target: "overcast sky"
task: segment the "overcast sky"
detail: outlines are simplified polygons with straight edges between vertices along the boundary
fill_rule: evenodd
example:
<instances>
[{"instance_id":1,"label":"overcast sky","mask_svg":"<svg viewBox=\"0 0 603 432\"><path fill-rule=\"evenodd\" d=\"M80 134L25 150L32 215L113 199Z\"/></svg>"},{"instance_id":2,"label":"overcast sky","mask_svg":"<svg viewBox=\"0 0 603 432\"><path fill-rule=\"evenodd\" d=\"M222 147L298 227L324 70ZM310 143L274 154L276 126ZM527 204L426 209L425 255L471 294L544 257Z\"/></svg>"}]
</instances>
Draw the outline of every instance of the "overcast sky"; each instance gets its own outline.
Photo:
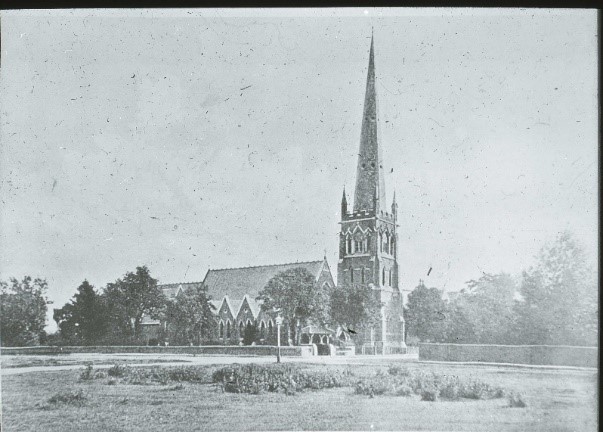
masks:
<instances>
[{"instance_id":1,"label":"overcast sky","mask_svg":"<svg viewBox=\"0 0 603 432\"><path fill-rule=\"evenodd\" d=\"M61 307L85 278L99 288L145 263L161 283L202 280L207 269L322 259L325 252L336 278L340 199L343 186L353 194L371 29L374 25L377 86L388 204L395 188L399 206L399 259L402 289L412 289L422 277L428 285L455 291L483 273L504 271L515 274L531 264L540 246L568 228L584 243L594 262L597 251L597 32L595 11L495 10L349 10L310 11L56 11L2 12L0 171L1 211L0 278L31 276L47 277L52 307Z\"/></svg>"}]
</instances>

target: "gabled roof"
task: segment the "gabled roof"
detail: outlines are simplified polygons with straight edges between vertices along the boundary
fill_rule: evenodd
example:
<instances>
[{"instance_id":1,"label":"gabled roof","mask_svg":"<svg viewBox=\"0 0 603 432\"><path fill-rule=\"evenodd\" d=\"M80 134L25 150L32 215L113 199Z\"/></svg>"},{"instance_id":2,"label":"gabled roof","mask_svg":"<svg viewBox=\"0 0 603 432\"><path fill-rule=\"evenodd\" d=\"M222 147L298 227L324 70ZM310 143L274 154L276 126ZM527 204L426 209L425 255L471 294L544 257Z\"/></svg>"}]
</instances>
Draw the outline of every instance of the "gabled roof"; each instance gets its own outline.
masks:
<instances>
[{"instance_id":1,"label":"gabled roof","mask_svg":"<svg viewBox=\"0 0 603 432\"><path fill-rule=\"evenodd\" d=\"M236 319L240 310L243 300L230 300L231 310L234 318Z\"/></svg>"},{"instance_id":2,"label":"gabled roof","mask_svg":"<svg viewBox=\"0 0 603 432\"><path fill-rule=\"evenodd\" d=\"M221 306L223 300L211 300L208 302L216 308L213 311L212 309L212 313L216 314L218 313Z\"/></svg>"},{"instance_id":3,"label":"gabled roof","mask_svg":"<svg viewBox=\"0 0 603 432\"><path fill-rule=\"evenodd\" d=\"M307 270L318 278L322 269L324 260L303 262L272 265L224 269L208 270L204 282L212 299L222 298L226 294L232 299L240 299L236 306L234 300L231 300L231 306L233 307L234 313L238 313L238 308L243 298L248 294L248 298L254 300L270 279L280 272L300 267Z\"/></svg>"}]
</instances>

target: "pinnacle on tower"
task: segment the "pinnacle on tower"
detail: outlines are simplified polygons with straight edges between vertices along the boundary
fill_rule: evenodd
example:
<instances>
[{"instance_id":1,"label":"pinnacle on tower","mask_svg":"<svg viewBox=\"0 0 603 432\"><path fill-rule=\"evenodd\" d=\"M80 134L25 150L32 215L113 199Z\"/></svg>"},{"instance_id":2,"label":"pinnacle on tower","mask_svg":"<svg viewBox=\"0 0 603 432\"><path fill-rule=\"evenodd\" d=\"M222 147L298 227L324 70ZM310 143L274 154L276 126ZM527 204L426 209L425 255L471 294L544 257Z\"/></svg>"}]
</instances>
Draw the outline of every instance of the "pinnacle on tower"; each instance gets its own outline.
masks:
<instances>
[{"instance_id":1,"label":"pinnacle on tower","mask_svg":"<svg viewBox=\"0 0 603 432\"><path fill-rule=\"evenodd\" d=\"M383 166L379 141L379 130L377 100L375 81L374 48L374 40L371 36L371 41L365 98L358 160L354 206L354 211L368 210L386 211L385 192Z\"/></svg>"},{"instance_id":2,"label":"pinnacle on tower","mask_svg":"<svg viewBox=\"0 0 603 432\"><path fill-rule=\"evenodd\" d=\"M345 190L345 185L343 189L343 194L341 204L341 212L343 218L347 213L348 211L348 205Z\"/></svg>"}]
</instances>

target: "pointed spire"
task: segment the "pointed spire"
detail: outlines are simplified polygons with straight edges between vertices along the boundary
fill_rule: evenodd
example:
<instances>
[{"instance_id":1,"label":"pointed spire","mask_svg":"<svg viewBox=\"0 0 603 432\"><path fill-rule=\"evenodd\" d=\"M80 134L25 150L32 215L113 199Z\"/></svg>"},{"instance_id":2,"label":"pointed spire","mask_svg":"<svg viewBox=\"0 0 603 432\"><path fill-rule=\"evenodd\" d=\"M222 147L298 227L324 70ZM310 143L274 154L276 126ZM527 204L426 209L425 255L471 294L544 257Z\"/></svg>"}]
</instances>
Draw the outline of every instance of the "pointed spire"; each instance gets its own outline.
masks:
<instances>
[{"instance_id":1,"label":"pointed spire","mask_svg":"<svg viewBox=\"0 0 603 432\"><path fill-rule=\"evenodd\" d=\"M394 189L393 195L392 210L392 214L395 218L397 215L398 205L396 201L396 191Z\"/></svg>"},{"instance_id":2,"label":"pointed spire","mask_svg":"<svg viewBox=\"0 0 603 432\"><path fill-rule=\"evenodd\" d=\"M379 145L379 131L376 88L375 81L374 38L372 34L371 40L365 97L357 171L354 205L354 211L367 210L385 211L386 206L383 168L381 152Z\"/></svg>"},{"instance_id":3,"label":"pointed spire","mask_svg":"<svg viewBox=\"0 0 603 432\"><path fill-rule=\"evenodd\" d=\"M341 209L342 217L344 217L348 212L348 206L345 189L345 184L343 188L343 193L341 205Z\"/></svg>"}]
</instances>

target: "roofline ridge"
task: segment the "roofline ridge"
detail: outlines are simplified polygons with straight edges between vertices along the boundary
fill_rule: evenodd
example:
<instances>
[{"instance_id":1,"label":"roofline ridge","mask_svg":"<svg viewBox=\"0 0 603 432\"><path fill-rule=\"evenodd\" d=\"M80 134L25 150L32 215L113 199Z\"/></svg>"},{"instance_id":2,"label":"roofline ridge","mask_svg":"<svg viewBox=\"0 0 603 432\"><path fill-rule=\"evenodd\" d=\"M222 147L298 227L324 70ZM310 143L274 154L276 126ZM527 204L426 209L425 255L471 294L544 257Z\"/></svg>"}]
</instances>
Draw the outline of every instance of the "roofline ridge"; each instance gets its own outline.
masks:
<instances>
[{"instance_id":1,"label":"roofline ridge","mask_svg":"<svg viewBox=\"0 0 603 432\"><path fill-rule=\"evenodd\" d=\"M305 264L323 262L325 258L318 260L303 261L297 262L292 262L276 264L269 264L249 266L233 267L211 269L207 270L209 271L234 270L239 269L260 268L261 267L271 267L288 265L297 264Z\"/></svg>"},{"instance_id":2,"label":"roofline ridge","mask_svg":"<svg viewBox=\"0 0 603 432\"><path fill-rule=\"evenodd\" d=\"M182 282L166 283L158 284L157 286L159 287L169 285L174 285L193 284L203 284L203 281L196 281L194 282Z\"/></svg>"}]
</instances>

